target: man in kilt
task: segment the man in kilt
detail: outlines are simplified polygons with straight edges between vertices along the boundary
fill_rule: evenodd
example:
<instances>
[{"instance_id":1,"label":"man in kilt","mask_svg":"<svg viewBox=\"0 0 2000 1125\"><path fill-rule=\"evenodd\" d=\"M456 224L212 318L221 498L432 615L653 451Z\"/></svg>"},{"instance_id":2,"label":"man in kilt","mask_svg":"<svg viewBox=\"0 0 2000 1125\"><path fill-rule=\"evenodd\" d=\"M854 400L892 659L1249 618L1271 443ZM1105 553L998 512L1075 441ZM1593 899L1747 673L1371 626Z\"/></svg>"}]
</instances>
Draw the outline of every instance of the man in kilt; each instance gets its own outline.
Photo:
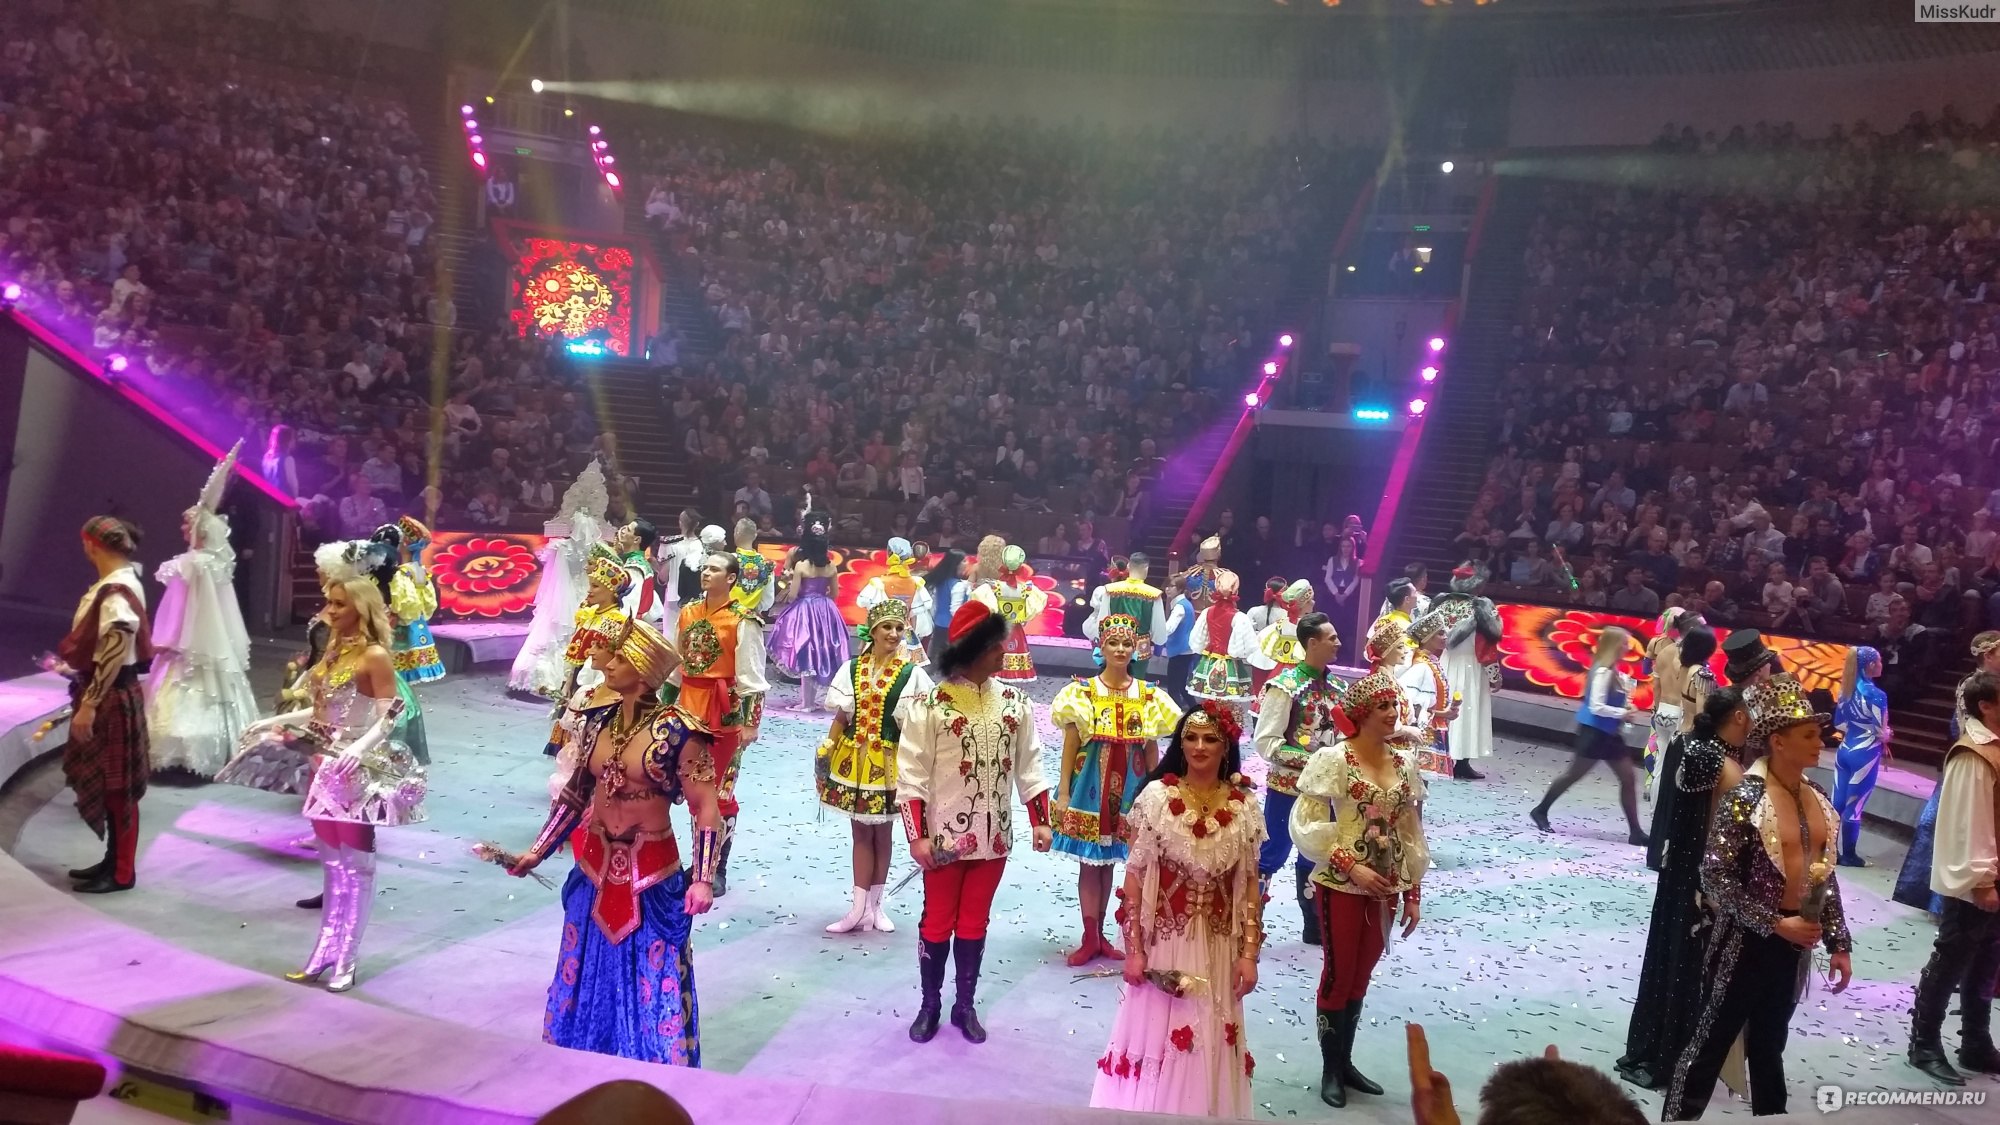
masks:
<instances>
[{"instance_id":1,"label":"man in kilt","mask_svg":"<svg viewBox=\"0 0 2000 1125\"><path fill-rule=\"evenodd\" d=\"M98 578L81 599L69 633L57 648L58 670L69 678L72 707L67 741L62 750L63 769L84 821L108 843L104 859L95 866L69 871L79 893L98 894L131 889L134 884L138 826L138 803L145 792L151 766L141 678L150 665L152 646L144 591L133 558L141 538L138 527L112 516L97 516L85 523L81 534L84 553L97 570Z\"/></svg>"}]
</instances>

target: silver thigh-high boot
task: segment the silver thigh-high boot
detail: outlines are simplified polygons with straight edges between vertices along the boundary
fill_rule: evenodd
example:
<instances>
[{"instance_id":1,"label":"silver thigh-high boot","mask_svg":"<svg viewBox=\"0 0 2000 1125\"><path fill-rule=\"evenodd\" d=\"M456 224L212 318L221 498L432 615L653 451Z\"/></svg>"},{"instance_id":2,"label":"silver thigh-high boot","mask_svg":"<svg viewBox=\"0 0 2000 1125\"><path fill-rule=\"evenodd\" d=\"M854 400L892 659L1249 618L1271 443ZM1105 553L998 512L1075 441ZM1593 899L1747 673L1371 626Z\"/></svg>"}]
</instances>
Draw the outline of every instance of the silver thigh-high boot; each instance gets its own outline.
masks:
<instances>
[{"instance_id":1,"label":"silver thigh-high boot","mask_svg":"<svg viewBox=\"0 0 2000 1125\"><path fill-rule=\"evenodd\" d=\"M316 838L323 870L322 923L314 949L304 967L298 971L285 973L286 979L300 983L314 982L335 962L346 910L347 878L339 846L325 840Z\"/></svg>"},{"instance_id":2,"label":"silver thigh-high boot","mask_svg":"<svg viewBox=\"0 0 2000 1125\"><path fill-rule=\"evenodd\" d=\"M344 918L332 973L327 982L327 990L342 993L352 988L355 983L359 947L371 913L374 892L376 853L343 844L341 848L348 877Z\"/></svg>"}]
</instances>

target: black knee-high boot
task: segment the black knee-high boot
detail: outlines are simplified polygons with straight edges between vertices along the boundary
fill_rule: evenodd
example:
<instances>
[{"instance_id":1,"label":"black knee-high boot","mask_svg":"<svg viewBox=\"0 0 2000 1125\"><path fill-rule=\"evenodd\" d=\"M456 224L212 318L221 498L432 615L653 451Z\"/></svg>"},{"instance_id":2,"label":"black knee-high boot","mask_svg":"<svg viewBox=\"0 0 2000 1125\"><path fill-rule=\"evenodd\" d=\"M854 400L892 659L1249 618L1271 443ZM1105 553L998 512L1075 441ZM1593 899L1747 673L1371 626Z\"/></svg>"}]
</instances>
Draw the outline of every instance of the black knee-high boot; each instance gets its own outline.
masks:
<instances>
[{"instance_id":1,"label":"black knee-high boot","mask_svg":"<svg viewBox=\"0 0 2000 1125\"><path fill-rule=\"evenodd\" d=\"M920 939L920 978L922 997L919 1010L909 1030L909 1037L915 1042L921 1043L930 1041L938 1030L941 1013L941 991L951 946L949 941L932 942Z\"/></svg>"},{"instance_id":2,"label":"black knee-high boot","mask_svg":"<svg viewBox=\"0 0 2000 1125\"><path fill-rule=\"evenodd\" d=\"M949 1017L952 1025L960 1030L967 1041L978 1044L986 1041L987 1033L978 1019L975 1009L975 995L981 967L985 939L957 938L952 946L957 989L955 1002Z\"/></svg>"},{"instance_id":3,"label":"black knee-high boot","mask_svg":"<svg viewBox=\"0 0 2000 1125\"><path fill-rule=\"evenodd\" d=\"M1322 1060L1322 1074L1319 1093L1323 1103L1334 1108L1344 1108L1347 1101L1345 1074L1351 1067L1343 1042L1351 1044L1345 1009L1321 1010L1317 1013L1317 1031Z\"/></svg>"},{"instance_id":4,"label":"black knee-high boot","mask_svg":"<svg viewBox=\"0 0 2000 1125\"><path fill-rule=\"evenodd\" d=\"M1345 1010L1345 1026L1341 1053L1344 1064L1342 1079L1345 1086L1351 1090L1368 1095L1378 1096L1383 1093L1383 1088L1360 1073L1352 1063L1353 1046L1362 1013L1361 1002L1353 1002Z\"/></svg>"},{"instance_id":5,"label":"black knee-high boot","mask_svg":"<svg viewBox=\"0 0 2000 1125\"><path fill-rule=\"evenodd\" d=\"M1945 1054L1941 1038L1941 1029L1952 991L1945 957L1942 951L1935 949L1915 989L1912 1011L1912 1026L1907 1058L1910 1064L1938 1081L1955 1086L1965 1085L1965 1079L1952 1067Z\"/></svg>"},{"instance_id":6,"label":"black knee-high boot","mask_svg":"<svg viewBox=\"0 0 2000 1125\"><path fill-rule=\"evenodd\" d=\"M1990 1074L2000 1073L2000 1051L1996 1049L1991 1033L1991 1000L1977 995L1977 987L1960 991L1960 1010L1962 1022L1960 1041L1956 1054L1958 1065L1967 1070Z\"/></svg>"},{"instance_id":7,"label":"black knee-high boot","mask_svg":"<svg viewBox=\"0 0 2000 1125\"><path fill-rule=\"evenodd\" d=\"M102 877L115 874L117 845L116 828L116 817L107 816L104 836L105 842L105 855L100 862L89 867L68 870L67 877L80 882L92 882Z\"/></svg>"}]
</instances>

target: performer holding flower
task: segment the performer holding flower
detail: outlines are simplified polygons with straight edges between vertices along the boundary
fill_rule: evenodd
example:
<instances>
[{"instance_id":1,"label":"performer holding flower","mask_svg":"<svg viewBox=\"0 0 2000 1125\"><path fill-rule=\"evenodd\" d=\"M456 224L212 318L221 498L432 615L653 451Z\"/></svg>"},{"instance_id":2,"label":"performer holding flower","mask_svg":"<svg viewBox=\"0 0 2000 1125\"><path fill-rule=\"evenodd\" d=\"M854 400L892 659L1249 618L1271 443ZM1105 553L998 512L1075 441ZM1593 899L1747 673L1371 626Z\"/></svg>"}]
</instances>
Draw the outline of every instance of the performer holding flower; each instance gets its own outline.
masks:
<instances>
[{"instance_id":1,"label":"performer holding flower","mask_svg":"<svg viewBox=\"0 0 2000 1125\"><path fill-rule=\"evenodd\" d=\"M1160 765L1151 772L1129 815L1131 852L1121 897L1125 984L1106 1053L1099 1059L1091 1100L1094 1107L1234 1119L1252 1117L1251 1081L1255 1066L1247 1041L1241 998L1256 987L1263 929L1256 859L1265 828L1251 784L1239 773L1241 731L1228 709L1210 702L1182 717Z\"/></svg>"},{"instance_id":2,"label":"performer holding flower","mask_svg":"<svg viewBox=\"0 0 2000 1125\"><path fill-rule=\"evenodd\" d=\"M1392 674L1375 672L1351 685L1333 713L1343 741L1314 752L1299 780L1289 830L1302 855L1311 859L1324 959L1317 999L1318 1031L1322 1057L1321 1100L1336 1108L1345 1106L1349 1090L1378 1096L1383 1089L1360 1073L1352 1064L1352 1049L1366 992L1375 966L1385 950L1400 900L1403 935L1413 932L1420 918L1420 883L1430 864L1419 808L1427 793L1413 754L1393 745L1402 699Z\"/></svg>"},{"instance_id":3,"label":"performer holding flower","mask_svg":"<svg viewBox=\"0 0 2000 1125\"><path fill-rule=\"evenodd\" d=\"M1111 892L1114 867L1127 856L1127 814L1157 759L1157 740L1173 730L1179 714L1164 690L1131 675L1131 665L1142 637L1135 618L1114 613L1099 623L1098 639L1105 667L1100 675L1066 685L1054 700L1051 716L1063 736L1062 766L1055 804L1053 849L1080 861L1078 890L1083 920L1082 944L1066 958L1069 966L1081 966L1100 955L1116 959L1122 955L1103 935L1103 923Z\"/></svg>"},{"instance_id":4,"label":"performer holding flower","mask_svg":"<svg viewBox=\"0 0 2000 1125\"><path fill-rule=\"evenodd\" d=\"M852 824L853 904L848 915L826 927L828 933L847 933L859 929L894 933L895 925L883 911L882 901L893 851L891 827L896 818L897 750L902 723L908 720L913 703L932 689L932 682L904 645L909 608L901 601L890 597L871 607L862 631L864 651L840 667L829 688L825 703L836 713L830 731L815 755L819 803L849 818Z\"/></svg>"},{"instance_id":5,"label":"performer holding flower","mask_svg":"<svg viewBox=\"0 0 2000 1125\"><path fill-rule=\"evenodd\" d=\"M897 793L913 858L924 873L924 908L920 931L921 1006L908 1032L914 1042L928 1042L938 1031L946 956L956 961L957 996L949 1020L973 1044L987 1039L974 1007L992 901L1011 851L1014 795L1027 807L1035 851L1050 850L1048 784L1041 773L1039 745L1031 703L1024 691L998 680L1008 623L984 605L968 601L953 617L939 667L946 680L918 701L901 729L897 769Z\"/></svg>"}]
</instances>

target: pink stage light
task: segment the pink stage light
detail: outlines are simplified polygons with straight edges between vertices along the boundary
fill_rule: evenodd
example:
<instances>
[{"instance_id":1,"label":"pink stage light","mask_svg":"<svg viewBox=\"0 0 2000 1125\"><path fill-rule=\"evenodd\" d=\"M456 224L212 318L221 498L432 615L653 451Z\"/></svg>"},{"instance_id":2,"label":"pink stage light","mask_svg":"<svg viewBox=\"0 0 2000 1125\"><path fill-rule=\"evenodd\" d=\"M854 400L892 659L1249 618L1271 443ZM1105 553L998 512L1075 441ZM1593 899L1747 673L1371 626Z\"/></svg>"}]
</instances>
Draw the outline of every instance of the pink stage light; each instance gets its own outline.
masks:
<instances>
[{"instance_id":1,"label":"pink stage light","mask_svg":"<svg viewBox=\"0 0 2000 1125\"><path fill-rule=\"evenodd\" d=\"M1432 352L1441 352L1445 346L1445 340L1441 337L1431 337L1427 344Z\"/></svg>"},{"instance_id":2,"label":"pink stage light","mask_svg":"<svg viewBox=\"0 0 2000 1125\"><path fill-rule=\"evenodd\" d=\"M615 157L608 154L602 157L602 164L609 165L615 164Z\"/></svg>"},{"instance_id":3,"label":"pink stage light","mask_svg":"<svg viewBox=\"0 0 2000 1125\"><path fill-rule=\"evenodd\" d=\"M1414 416L1420 416L1424 414L1427 409L1428 404L1426 400L1422 398L1414 398L1409 402L1408 407L1409 413Z\"/></svg>"},{"instance_id":4,"label":"pink stage light","mask_svg":"<svg viewBox=\"0 0 2000 1125\"><path fill-rule=\"evenodd\" d=\"M484 152L474 152L471 157L473 163L478 167L484 170L487 166L487 160Z\"/></svg>"},{"instance_id":5,"label":"pink stage light","mask_svg":"<svg viewBox=\"0 0 2000 1125\"><path fill-rule=\"evenodd\" d=\"M15 282L9 282L0 288L0 302L11 304L17 302L21 299L23 292L21 285Z\"/></svg>"},{"instance_id":6,"label":"pink stage light","mask_svg":"<svg viewBox=\"0 0 2000 1125\"><path fill-rule=\"evenodd\" d=\"M470 143L476 146L483 144L483 137L478 134L474 134L470 139Z\"/></svg>"},{"instance_id":7,"label":"pink stage light","mask_svg":"<svg viewBox=\"0 0 2000 1125\"><path fill-rule=\"evenodd\" d=\"M1427 383L1432 382L1439 376L1439 370L1434 366L1425 366L1420 373L1423 381Z\"/></svg>"},{"instance_id":8,"label":"pink stage light","mask_svg":"<svg viewBox=\"0 0 2000 1125\"><path fill-rule=\"evenodd\" d=\"M461 115L465 117L470 117L474 112L473 106L469 104L463 104L461 107Z\"/></svg>"},{"instance_id":9,"label":"pink stage light","mask_svg":"<svg viewBox=\"0 0 2000 1125\"><path fill-rule=\"evenodd\" d=\"M1265 362L1263 369L1263 373L1268 376L1275 376L1278 372L1278 365L1275 361Z\"/></svg>"},{"instance_id":10,"label":"pink stage light","mask_svg":"<svg viewBox=\"0 0 2000 1125\"><path fill-rule=\"evenodd\" d=\"M1261 397L1256 391L1245 393L1244 400L1246 407L1254 409L1261 404Z\"/></svg>"},{"instance_id":11,"label":"pink stage light","mask_svg":"<svg viewBox=\"0 0 2000 1125\"><path fill-rule=\"evenodd\" d=\"M129 360L122 354L112 354L107 360L106 369L113 373L123 373L129 366Z\"/></svg>"},{"instance_id":12,"label":"pink stage light","mask_svg":"<svg viewBox=\"0 0 2000 1125\"><path fill-rule=\"evenodd\" d=\"M1278 342L1281 347L1288 348L1294 346L1295 340L1292 334L1286 333L1279 337Z\"/></svg>"},{"instance_id":13,"label":"pink stage light","mask_svg":"<svg viewBox=\"0 0 2000 1125\"><path fill-rule=\"evenodd\" d=\"M605 180L612 188L617 189L621 187L621 181L618 175L614 172L607 172L605 175Z\"/></svg>"},{"instance_id":14,"label":"pink stage light","mask_svg":"<svg viewBox=\"0 0 2000 1125\"><path fill-rule=\"evenodd\" d=\"M588 127L588 134L594 137L597 136L602 132L599 126L594 124Z\"/></svg>"}]
</instances>

